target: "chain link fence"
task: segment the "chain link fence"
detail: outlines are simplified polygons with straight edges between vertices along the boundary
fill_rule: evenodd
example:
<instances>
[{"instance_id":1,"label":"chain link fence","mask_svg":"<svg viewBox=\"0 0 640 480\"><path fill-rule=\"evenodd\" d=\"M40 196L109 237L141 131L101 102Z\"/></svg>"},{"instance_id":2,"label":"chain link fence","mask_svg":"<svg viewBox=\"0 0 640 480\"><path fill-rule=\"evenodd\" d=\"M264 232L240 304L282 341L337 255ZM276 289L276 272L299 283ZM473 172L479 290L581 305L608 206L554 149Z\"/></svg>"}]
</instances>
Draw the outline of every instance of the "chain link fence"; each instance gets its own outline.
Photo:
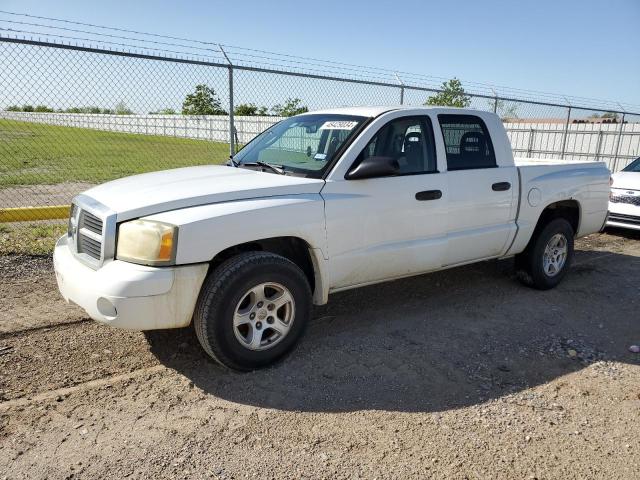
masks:
<instances>
[{"instance_id":1,"label":"chain link fence","mask_svg":"<svg viewBox=\"0 0 640 480\"><path fill-rule=\"evenodd\" d=\"M409 74L381 78L380 70L306 64L303 72L292 59L275 67L255 61L234 62L220 46L218 58L203 58L157 49L142 52L5 37L0 39L0 180L0 254L20 251L42 253L51 249L53 238L64 231L64 221L50 219L63 217L72 197L92 185L133 174L185 166L224 163L235 149L285 116L300 111L353 105L422 105L440 89L422 85ZM640 114L608 108L596 108L467 91L471 108L496 112L503 120L516 156L589 161L604 160L612 171L620 170L640 154ZM201 84L212 90L218 110L211 115L182 115L183 101Z\"/></svg>"}]
</instances>

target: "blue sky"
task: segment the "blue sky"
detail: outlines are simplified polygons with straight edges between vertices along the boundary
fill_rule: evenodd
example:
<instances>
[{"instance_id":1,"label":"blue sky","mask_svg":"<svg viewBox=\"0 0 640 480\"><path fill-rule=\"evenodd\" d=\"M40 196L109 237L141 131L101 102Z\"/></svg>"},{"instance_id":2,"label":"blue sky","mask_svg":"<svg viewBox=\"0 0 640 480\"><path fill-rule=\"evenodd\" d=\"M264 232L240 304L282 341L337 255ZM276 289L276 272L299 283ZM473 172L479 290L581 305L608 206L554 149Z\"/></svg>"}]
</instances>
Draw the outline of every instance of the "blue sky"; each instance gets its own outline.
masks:
<instances>
[{"instance_id":1,"label":"blue sky","mask_svg":"<svg viewBox=\"0 0 640 480\"><path fill-rule=\"evenodd\" d=\"M331 0L317 1L188 1L110 0L106 2L68 1L1 0L0 9L192 38L311 57L383 67L442 77L458 77L464 80L490 83L512 87L640 104L640 0L603 0L469 1L415 1L391 2Z\"/></svg>"}]
</instances>

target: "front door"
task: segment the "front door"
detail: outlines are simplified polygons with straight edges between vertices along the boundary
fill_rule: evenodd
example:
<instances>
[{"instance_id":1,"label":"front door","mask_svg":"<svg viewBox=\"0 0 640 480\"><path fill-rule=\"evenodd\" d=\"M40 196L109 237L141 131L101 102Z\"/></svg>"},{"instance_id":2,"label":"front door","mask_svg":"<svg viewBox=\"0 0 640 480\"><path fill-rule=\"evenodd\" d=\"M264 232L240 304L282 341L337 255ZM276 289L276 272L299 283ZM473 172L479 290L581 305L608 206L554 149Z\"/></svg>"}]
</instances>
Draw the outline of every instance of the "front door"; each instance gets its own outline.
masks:
<instances>
[{"instance_id":1,"label":"front door","mask_svg":"<svg viewBox=\"0 0 640 480\"><path fill-rule=\"evenodd\" d=\"M392 119L378 131L357 158L356 164L367 157L392 158L399 162L399 175L355 180L340 179L328 182L321 192L324 199L327 222L329 264L332 290L429 271L441 267L447 244L447 186L446 175L437 172L433 132L430 120L426 115Z\"/></svg>"}]
</instances>

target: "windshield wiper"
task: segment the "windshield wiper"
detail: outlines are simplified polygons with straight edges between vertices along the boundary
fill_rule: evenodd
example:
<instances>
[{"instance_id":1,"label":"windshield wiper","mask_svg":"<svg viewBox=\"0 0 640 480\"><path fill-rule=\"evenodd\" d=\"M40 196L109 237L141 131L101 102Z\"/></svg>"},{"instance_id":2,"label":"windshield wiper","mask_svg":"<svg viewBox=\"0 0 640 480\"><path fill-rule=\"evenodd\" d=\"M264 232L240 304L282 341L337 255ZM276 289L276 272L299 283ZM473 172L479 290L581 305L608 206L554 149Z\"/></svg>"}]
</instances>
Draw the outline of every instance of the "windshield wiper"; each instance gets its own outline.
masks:
<instances>
[{"instance_id":1,"label":"windshield wiper","mask_svg":"<svg viewBox=\"0 0 640 480\"><path fill-rule=\"evenodd\" d=\"M261 161L257 161L253 162L249 162L245 163L243 162L239 163L239 166L258 166L262 167L267 168L277 174L286 175L285 169L281 166L276 166L276 165Z\"/></svg>"}]
</instances>

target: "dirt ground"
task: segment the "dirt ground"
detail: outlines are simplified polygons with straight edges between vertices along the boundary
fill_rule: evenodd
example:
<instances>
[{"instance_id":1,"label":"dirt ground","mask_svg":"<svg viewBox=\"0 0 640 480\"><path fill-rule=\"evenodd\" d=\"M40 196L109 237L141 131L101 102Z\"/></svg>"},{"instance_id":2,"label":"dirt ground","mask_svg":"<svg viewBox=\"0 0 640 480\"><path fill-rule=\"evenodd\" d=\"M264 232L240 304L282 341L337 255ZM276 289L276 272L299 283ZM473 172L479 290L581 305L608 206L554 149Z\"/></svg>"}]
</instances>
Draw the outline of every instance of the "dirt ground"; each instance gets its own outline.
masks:
<instances>
[{"instance_id":1,"label":"dirt ground","mask_svg":"<svg viewBox=\"0 0 640 480\"><path fill-rule=\"evenodd\" d=\"M0 190L0 208L8 208L32 206L43 206L66 205L70 204L73 197L78 194L92 187L94 184L78 182L66 182L57 184L45 184L9 186L3 186Z\"/></svg>"},{"instance_id":2,"label":"dirt ground","mask_svg":"<svg viewBox=\"0 0 640 480\"><path fill-rule=\"evenodd\" d=\"M640 470L640 355L629 352L629 345L640 344L640 237L616 231L579 240L573 270L556 290L541 292L522 287L514 278L511 261L489 262L333 295L328 306L319 308L302 344L291 356L271 369L245 374L226 372L203 356L190 329L147 334L114 330L88 320L80 308L65 304L57 294L50 258L0 256L0 479L71 478L315 478L539 478L638 478Z\"/></svg>"}]
</instances>

